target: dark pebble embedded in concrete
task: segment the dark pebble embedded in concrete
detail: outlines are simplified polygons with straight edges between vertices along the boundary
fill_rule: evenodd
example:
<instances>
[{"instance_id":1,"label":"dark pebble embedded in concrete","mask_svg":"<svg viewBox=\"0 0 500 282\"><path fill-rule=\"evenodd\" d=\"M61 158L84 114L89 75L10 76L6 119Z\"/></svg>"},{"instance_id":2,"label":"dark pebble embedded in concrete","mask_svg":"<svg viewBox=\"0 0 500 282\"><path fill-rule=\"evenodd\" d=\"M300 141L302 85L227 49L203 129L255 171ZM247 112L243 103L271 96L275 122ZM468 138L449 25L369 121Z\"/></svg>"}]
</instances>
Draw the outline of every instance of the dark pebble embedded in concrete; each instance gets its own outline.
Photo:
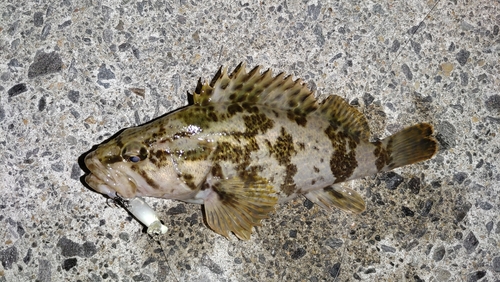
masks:
<instances>
[{"instance_id":1,"label":"dark pebble embedded in concrete","mask_svg":"<svg viewBox=\"0 0 500 282\"><path fill-rule=\"evenodd\" d=\"M169 209L166 213L166 214L171 215L183 214L187 212L184 204L178 204L178 205Z\"/></svg>"},{"instance_id":2,"label":"dark pebble embedded in concrete","mask_svg":"<svg viewBox=\"0 0 500 282\"><path fill-rule=\"evenodd\" d=\"M462 67L463 66L467 63L467 61L470 55L470 52L466 50L462 49L456 55L456 59Z\"/></svg>"},{"instance_id":3,"label":"dark pebble embedded in concrete","mask_svg":"<svg viewBox=\"0 0 500 282\"><path fill-rule=\"evenodd\" d=\"M12 246L0 251L0 260L4 269L9 270L7 269L11 269L13 263L16 263L18 259L18 252L16 246Z\"/></svg>"},{"instance_id":4,"label":"dark pebble embedded in concrete","mask_svg":"<svg viewBox=\"0 0 500 282\"><path fill-rule=\"evenodd\" d=\"M363 96L363 100L365 104L365 106L367 106L371 105L375 98L370 94L369 93L365 93Z\"/></svg>"},{"instance_id":5,"label":"dark pebble embedded in concrete","mask_svg":"<svg viewBox=\"0 0 500 282\"><path fill-rule=\"evenodd\" d=\"M51 165L52 170L57 171L55 172L60 172L64 171L64 164L60 162L56 163L55 163Z\"/></svg>"},{"instance_id":6,"label":"dark pebble embedded in concrete","mask_svg":"<svg viewBox=\"0 0 500 282\"><path fill-rule=\"evenodd\" d=\"M70 259L65 259L62 264L62 268L67 271L69 270L77 265L77 259L75 258L68 258Z\"/></svg>"},{"instance_id":7,"label":"dark pebble embedded in concrete","mask_svg":"<svg viewBox=\"0 0 500 282\"><path fill-rule=\"evenodd\" d=\"M27 264L31 261L32 257L32 250L30 247L27 252L25 258L24 256L23 261L26 265Z\"/></svg>"},{"instance_id":8,"label":"dark pebble embedded in concrete","mask_svg":"<svg viewBox=\"0 0 500 282\"><path fill-rule=\"evenodd\" d=\"M334 249L340 248L343 245L344 241L338 238L330 238L325 241L325 243L326 245Z\"/></svg>"},{"instance_id":9,"label":"dark pebble embedded in concrete","mask_svg":"<svg viewBox=\"0 0 500 282\"><path fill-rule=\"evenodd\" d=\"M433 259L437 262L442 260L443 259L446 252L444 246L439 246L434 250Z\"/></svg>"},{"instance_id":10,"label":"dark pebble embedded in concrete","mask_svg":"<svg viewBox=\"0 0 500 282\"><path fill-rule=\"evenodd\" d=\"M420 179L417 177L412 177L408 183L408 188L410 189L411 193L415 194L419 194L421 183Z\"/></svg>"},{"instance_id":11,"label":"dark pebble embedded in concrete","mask_svg":"<svg viewBox=\"0 0 500 282\"><path fill-rule=\"evenodd\" d=\"M473 232L471 231L466 237L463 244L464 247L467 251L469 253L473 252L476 248L479 243L479 242Z\"/></svg>"},{"instance_id":12,"label":"dark pebble embedded in concrete","mask_svg":"<svg viewBox=\"0 0 500 282\"><path fill-rule=\"evenodd\" d=\"M46 101L45 97L41 97L38 103L38 109L39 111L43 111L46 107Z\"/></svg>"},{"instance_id":13,"label":"dark pebble embedded in concrete","mask_svg":"<svg viewBox=\"0 0 500 282\"><path fill-rule=\"evenodd\" d=\"M298 249L294 251L294 252L291 256L291 258L295 260L298 259L302 258L306 254L306 250L303 248L298 248Z\"/></svg>"},{"instance_id":14,"label":"dark pebble embedded in concrete","mask_svg":"<svg viewBox=\"0 0 500 282\"><path fill-rule=\"evenodd\" d=\"M339 275L341 264L338 262L336 263L330 268L329 267L328 273L329 271L330 276L335 278Z\"/></svg>"},{"instance_id":15,"label":"dark pebble embedded in concrete","mask_svg":"<svg viewBox=\"0 0 500 282\"><path fill-rule=\"evenodd\" d=\"M468 176L468 174L464 172L459 172L455 174L454 173L453 180L453 181L459 184L462 184L464 181Z\"/></svg>"},{"instance_id":16,"label":"dark pebble embedded in concrete","mask_svg":"<svg viewBox=\"0 0 500 282\"><path fill-rule=\"evenodd\" d=\"M456 142L455 140L456 138L456 129L452 124L447 121L442 122L436 126L436 137L440 144L443 150L446 150L451 148L455 146Z\"/></svg>"},{"instance_id":17,"label":"dark pebble embedded in concrete","mask_svg":"<svg viewBox=\"0 0 500 282\"><path fill-rule=\"evenodd\" d=\"M494 258L493 257L492 264L493 271L498 272L500 272L500 256L498 256Z\"/></svg>"},{"instance_id":18,"label":"dark pebble embedded in concrete","mask_svg":"<svg viewBox=\"0 0 500 282\"><path fill-rule=\"evenodd\" d=\"M414 212L409 208L408 207L402 206L402 211L404 215L408 217L412 217L414 216Z\"/></svg>"},{"instance_id":19,"label":"dark pebble embedded in concrete","mask_svg":"<svg viewBox=\"0 0 500 282\"><path fill-rule=\"evenodd\" d=\"M50 53L46 53L42 51L36 54L33 62L30 66L28 70L28 78L33 78L57 72L61 70L63 65L62 59L59 54L54 51Z\"/></svg>"},{"instance_id":20,"label":"dark pebble embedded in concrete","mask_svg":"<svg viewBox=\"0 0 500 282\"><path fill-rule=\"evenodd\" d=\"M27 91L28 90L25 83L20 83L15 85L8 90L8 95L9 97L13 97L18 95L22 93Z\"/></svg>"},{"instance_id":21,"label":"dark pebble embedded in concrete","mask_svg":"<svg viewBox=\"0 0 500 282\"><path fill-rule=\"evenodd\" d=\"M111 69L107 68L105 64L102 64L99 69L98 75L97 76L98 80L97 82L105 88L109 88L110 86L110 84L104 81L111 80L112 80L116 78L114 73Z\"/></svg>"},{"instance_id":22,"label":"dark pebble embedded in concrete","mask_svg":"<svg viewBox=\"0 0 500 282\"><path fill-rule=\"evenodd\" d=\"M303 203L303 206L309 210L313 208L314 204L313 202L306 198Z\"/></svg>"},{"instance_id":23,"label":"dark pebble embedded in concrete","mask_svg":"<svg viewBox=\"0 0 500 282\"><path fill-rule=\"evenodd\" d=\"M421 50L421 44L415 41L411 40L410 43L413 49L416 54L419 54Z\"/></svg>"},{"instance_id":24,"label":"dark pebble embedded in concrete","mask_svg":"<svg viewBox=\"0 0 500 282\"><path fill-rule=\"evenodd\" d=\"M213 261L213 260L209 258L207 254L203 254L202 258L201 259L201 263L202 265L207 267L208 269L214 273L219 274L223 274L223 271L221 267L214 262Z\"/></svg>"},{"instance_id":25,"label":"dark pebble embedded in concrete","mask_svg":"<svg viewBox=\"0 0 500 282\"><path fill-rule=\"evenodd\" d=\"M477 271L470 274L468 278L467 282L475 282L481 279L486 275L486 271L480 270L482 271Z\"/></svg>"},{"instance_id":26,"label":"dark pebble embedded in concrete","mask_svg":"<svg viewBox=\"0 0 500 282\"><path fill-rule=\"evenodd\" d=\"M485 102L485 105L488 111L492 112L496 114L500 114L500 95L495 94L495 95L490 96Z\"/></svg>"},{"instance_id":27,"label":"dark pebble embedded in concrete","mask_svg":"<svg viewBox=\"0 0 500 282\"><path fill-rule=\"evenodd\" d=\"M433 201L430 199L428 199L422 204L420 214L423 216L427 216L431 210L433 205Z\"/></svg>"},{"instance_id":28,"label":"dark pebble embedded in concrete","mask_svg":"<svg viewBox=\"0 0 500 282\"><path fill-rule=\"evenodd\" d=\"M380 246L383 251L386 252L395 253L396 251L397 250L393 247L382 244Z\"/></svg>"},{"instance_id":29,"label":"dark pebble embedded in concrete","mask_svg":"<svg viewBox=\"0 0 500 282\"><path fill-rule=\"evenodd\" d=\"M71 171L71 179L78 180L80 177L82 172L78 164L76 163L74 164L73 165Z\"/></svg>"},{"instance_id":30,"label":"dark pebble embedded in concrete","mask_svg":"<svg viewBox=\"0 0 500 282\"><path fill-rule=\"evenodd\" d=\"M381 175L381 179L385 181L387 189L394 190L404 181L403 177L398 174L394 172L389 172L382 176Z\"/></svg>"},{"instance_id":31,"label":"dark pebble embedded in concrete","mask_svg":"<svg viewBox=\"0 0 500 282\"><path fill-rule=\"evenodd\" d=\"M400 47L400 42L398 40L394 40L392 46L390 48L390 52L394 53L398 51Z\"/></svg>"},{"instance_id":32,"label":"dark pebble embedded in concrete","mask_svg":"<svg viewBox=\"0 0 500 282\"><path fill-rule=\"evenodd\" d=\"M408 80L412 80L413 79L413 75L408 65L407 64L403 64L401 68L402 70L402 71Z\"/></svg>"},{"instance_id":33,"label":"dark pebble embedded in concrete","mask_svg":"<svg viewBox=\"0 0 500 282\"><path fill-rule=\"evenodd\" d=\"M94 243L88 241L82 244L82 256L85 257L91 257L95 254L97 253L97 249Z\"/></svg>"},{"instance_id":34,"label":"dark pebble embedded in concrete","mask_svg":"<svg viewBox=\"0 0 500 282\"><path fill-rule=\"evenodd\" d=\"M119 235L119 238L126 242L129 242L129 234L125 232L121 232Z\"/></svg>"},{"instance_id":35,"label":"dark pebble embedded in concrete","mask_svg":"<svg viewBox=\"0 0 500 282\"><path fill-rule=\"evenodd\" d=\"M34 15L33 19L34 23L34 24L36 27L40 27L42 26L44 21L43 16L43 12L35 12Z\"/></svg>"},{"instance_id":36,"label":"dark pebble embedded in concrete","mask_svg":"<svg viewBox=\"0 0 500 282\"><path fill-rule=\"evenodd\" d=\"M69 257L80 256L82 252L80 244L76 243L71 240L66 238L67 237L63 237L57 242L57 247L61 248L61 254L66 257Z\"/></svg>"},{"instance_id":37,"label":"dark pebble embedded in concrete","mask_svg":"<svg viewBox=\"0 0 500 282\"><path fill-rule=\"evenodd\" d=\"M71 90L70 90L67 95L67 96L71 102L76 103L78 102L80 95L79 91Z\"/></svg>"}]
</instances>

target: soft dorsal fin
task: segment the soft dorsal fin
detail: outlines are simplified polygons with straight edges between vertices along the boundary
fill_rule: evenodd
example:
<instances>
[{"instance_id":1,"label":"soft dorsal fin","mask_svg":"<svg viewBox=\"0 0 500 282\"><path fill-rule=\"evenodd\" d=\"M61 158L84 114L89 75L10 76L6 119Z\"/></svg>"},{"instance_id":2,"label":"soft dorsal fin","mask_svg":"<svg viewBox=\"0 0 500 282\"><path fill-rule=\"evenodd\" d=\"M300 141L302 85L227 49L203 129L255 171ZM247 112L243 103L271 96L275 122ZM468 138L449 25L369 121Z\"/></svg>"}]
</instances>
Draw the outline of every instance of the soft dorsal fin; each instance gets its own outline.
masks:
<instances>
[{"instance_id":1,"label":"soft dorsal fin","mask_svg":"<svg viewBox=\"0 0 500 282\"><path fill-rule=\"evenodd\" d=\"M368 141L370 134L368 123L365 116L355 108L347 103L341 96L333 95L328 97L322 102L317 111L319 113L328 119L333 128L337 131L343 132L358 141L361 140Z\"/></svg>"},{"instance_id":2,"label":"soft dorsal fin","mask_svg":"<svg viewBox=\"0 0 500 282\"><path fill-rule=\"evenodd\" d=\"M300 114L305 115L317 109L318 105L314 97L313 93L301 79L293 80L291 75L286 76L283 72L274 77L270 68L261 74L262 66L258 66L247 73L245 63L240 63L229 75L227 67L221 67L210 83L204 83L202 84L200 80L194 93L194 103L200 105L206 105L210 103L230 103L235 102L240 103L263 104L275 108L285 110L290 110L295 114Z\"/></svg>"}]
</instances>

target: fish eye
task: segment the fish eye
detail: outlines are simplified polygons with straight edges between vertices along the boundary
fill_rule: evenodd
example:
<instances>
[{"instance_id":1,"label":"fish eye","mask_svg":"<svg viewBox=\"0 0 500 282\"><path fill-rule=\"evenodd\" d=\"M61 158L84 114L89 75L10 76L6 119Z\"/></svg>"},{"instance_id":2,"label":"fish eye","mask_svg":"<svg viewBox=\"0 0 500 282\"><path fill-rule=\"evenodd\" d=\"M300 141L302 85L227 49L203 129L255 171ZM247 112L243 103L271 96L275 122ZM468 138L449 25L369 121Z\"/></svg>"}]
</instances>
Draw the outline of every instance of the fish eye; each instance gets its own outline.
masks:
<instances>
[{"instance_id":1,"label":"fish eye","mask_svg":"<svg viewBox=\"0 0 500 282\"><path fill-rule=\"evenodd\" d=\"M134 163L137 163L141 161L146 159L148 157L149 153L147 149L143 144L137 142L133 142L128 144L123 148L122 152L122 156L124 160Z\"/></svg>"},{"instance_id":2,"label":"fish eye","mask_svg":"<svg viewBox=\"0 0 500 282\"><path fill-rule=\"evenodd\" d=\"M129 159L127 159L131 162L136 163L140 161L141 160L139 156L129 156Z\"/></svg>"}]
</instances>

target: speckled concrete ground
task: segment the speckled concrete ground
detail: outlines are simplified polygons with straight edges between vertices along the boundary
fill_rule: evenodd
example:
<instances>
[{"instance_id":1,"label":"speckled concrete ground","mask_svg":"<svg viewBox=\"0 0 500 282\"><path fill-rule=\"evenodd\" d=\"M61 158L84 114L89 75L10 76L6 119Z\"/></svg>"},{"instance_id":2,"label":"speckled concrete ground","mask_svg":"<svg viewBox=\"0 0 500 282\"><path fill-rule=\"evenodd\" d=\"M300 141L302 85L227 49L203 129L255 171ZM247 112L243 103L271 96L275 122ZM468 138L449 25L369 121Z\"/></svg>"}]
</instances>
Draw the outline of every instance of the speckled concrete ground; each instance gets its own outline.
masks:
<instances>
[{"instance_id":1,"label":"speckled concrete ground","mask_svg":"<svg viewBox=\"0 0 500 282\"><path fill-rule=\"evenodd\" d=\"M487 0L467 1L337 1L329 4L318 1L285 1L273 4L234 0L231 4L191 1L6 1L0 2L0 240L0 281L334 281L484 281L500 281L500 175L498 159L500 155L500 2ZM374 137L384 137L403 127L425 120L435 125L441 148L434 160L348 184L366 198L367 210L359 216L325 211L302 199L283 205L255 232L250 241L227 240L204 226L200 206L165 200L148 199L170 230L159 245L124 210L107 204L105 197L86 188L80 180L83 173L77 160L86 152L122 128L140 124L188 103L186 92L193 90L199 77L210 79L220 65L234 66L241 61L290 73L307 81L321 99L333 93L343 96L368 116Z\"/></svg>"}]
</instances>

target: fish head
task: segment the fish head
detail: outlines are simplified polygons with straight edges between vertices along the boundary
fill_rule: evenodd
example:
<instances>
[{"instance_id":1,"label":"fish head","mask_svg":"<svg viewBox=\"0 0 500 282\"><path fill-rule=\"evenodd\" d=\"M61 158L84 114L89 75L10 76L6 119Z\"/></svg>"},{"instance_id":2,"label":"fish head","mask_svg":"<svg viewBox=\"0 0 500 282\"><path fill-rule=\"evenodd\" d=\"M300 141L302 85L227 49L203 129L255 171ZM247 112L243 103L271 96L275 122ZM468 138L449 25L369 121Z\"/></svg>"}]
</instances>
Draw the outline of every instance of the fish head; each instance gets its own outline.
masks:
<instances>
[{"instance_id":1,"label":"fish head","mask_svg":"<svg viewBox=\"0 0 500 282\"><path fill-rule=\"evenodd\" d=\"M193 189L189 187L180 179L173 160L169 153L169 142L165 140L161 142L153 138L154 134L151 134L147 127L136 127L127 129L113 139L100 145L86 156L84 162L90 172L85 179L86 183L94 190L113 198L118 196L129 199L138 196L145 196L178 199L188 197L193 193Z\"/></svg>"}]
</instances>

